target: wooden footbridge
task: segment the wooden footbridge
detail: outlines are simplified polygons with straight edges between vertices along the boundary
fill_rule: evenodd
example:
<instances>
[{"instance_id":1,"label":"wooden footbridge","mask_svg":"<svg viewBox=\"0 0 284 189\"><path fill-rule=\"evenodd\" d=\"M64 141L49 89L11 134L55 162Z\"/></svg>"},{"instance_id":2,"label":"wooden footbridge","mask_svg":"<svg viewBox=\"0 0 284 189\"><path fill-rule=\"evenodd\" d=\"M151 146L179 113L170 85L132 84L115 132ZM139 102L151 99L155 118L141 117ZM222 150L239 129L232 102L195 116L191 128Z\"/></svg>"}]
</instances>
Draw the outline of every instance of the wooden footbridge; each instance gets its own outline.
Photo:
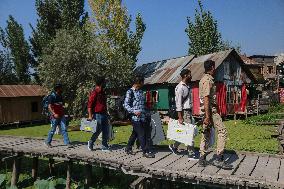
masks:
<instances>
[{"instance_id":1,"label":"wooden footbridge","mask_svg":"<svg viewBox=\"0 0 284 189\"><path fill-rule=\"evenodd\" d=\"M12 179L12 184L17 182L19 171L19 163L17 159L22 156L26 156L33 157L33 176L36 176L37 163L36 161L38 157L53 158L62 158L69 162L79 161L84 162L89 166L93 165L113 169L121 170L126 174L139 176L139 178L152 178L166 180L213 185L217 185L230 188L273 188L284 189L284 156L252 153L238 153L226 154L226 161L234 166L232 170L224 170L210 165L206 167L198 167L198 160L189 160L186 155L172 155L168 149L156 149L156 157L152 159L145 159L140 151L135 155L128 155L124 152L124 148L120 146L114 146L112 152L103 152L100 150L89 152L86 147L86 143L74 143L72 148L68 148L63 145L61 141L55 140L52 142L53 147L49 148L43 145L44 139L4 136L0 136L0 154L13 157L14 161ZM212 151L208 156L208 160L212 160L214 156ZM67 165L67 177L70 177L70 167ZM70 178L67 178L67 182L70 182ZM91 175L86 175L87 179Z\"/></svg>"}]
</instances>

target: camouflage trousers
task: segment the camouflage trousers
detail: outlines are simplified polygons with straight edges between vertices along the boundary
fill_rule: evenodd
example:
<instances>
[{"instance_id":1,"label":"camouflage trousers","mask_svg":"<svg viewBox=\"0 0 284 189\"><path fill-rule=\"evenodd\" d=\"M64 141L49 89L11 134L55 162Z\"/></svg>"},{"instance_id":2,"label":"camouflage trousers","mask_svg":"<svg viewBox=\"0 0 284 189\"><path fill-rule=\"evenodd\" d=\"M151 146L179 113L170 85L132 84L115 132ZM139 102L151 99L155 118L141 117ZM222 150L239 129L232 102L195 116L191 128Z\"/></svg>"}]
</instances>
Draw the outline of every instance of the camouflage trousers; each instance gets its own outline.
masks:
<instances>
[{"instance_id":1,"label":"camouflage trousers","mask_svg":"<svg viewBox=\"0 0 284 189\"><path fill-rule=\"evenodd\" d=\"M184 110L183 113L184 124L185 123L194 124L194 119L192 115L191 111ZM194 150L194 143L193 146L187 146L187 150L190 152ZM174 148L178 148L181 143L176 141L175 141L174 145L173 143Z\"/></svg>"},{"instance_id":2,"label":"camouflage trousers","mask_svg":"<svg viewBox=\"0 0 284 189\"><path fill-rule=\"evenodd\" d=\"M227 131L225 126L220 115L217 113L213 113L212 117L213 119L213 126L217 131L217 155L219 155L223 154L225 148L227 137ZM210 126L203 125L203 129L201 138L200 147L200 155L205 155L208 149L210 140L211 132L210 134L211 128Z\"/></svg>"}]
</instances>

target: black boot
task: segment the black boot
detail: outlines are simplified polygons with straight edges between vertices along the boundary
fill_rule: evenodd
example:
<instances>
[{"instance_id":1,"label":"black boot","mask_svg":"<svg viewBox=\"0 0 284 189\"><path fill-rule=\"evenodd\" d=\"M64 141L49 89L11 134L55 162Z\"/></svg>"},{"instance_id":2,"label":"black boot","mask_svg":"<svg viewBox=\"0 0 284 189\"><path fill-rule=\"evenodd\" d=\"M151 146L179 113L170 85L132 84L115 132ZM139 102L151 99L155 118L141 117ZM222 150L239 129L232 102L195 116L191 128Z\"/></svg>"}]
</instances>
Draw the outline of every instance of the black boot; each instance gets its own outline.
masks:
<instances>
[{"instance_id":1,"label":"black boot","mask_svg":"<svg viewBox=\"0 0 284 189\"><path fill-rule=\"evenodd\" d=\"M205 167L209 164L207 160L206 159L206 155L200 155L199 162L198 162L200 167Z\"/></svg>"},{"instance_id":2,"label":"black boot","mask_svg":"<svg viewBox=\"0 0 284 189\"><path fill-rule=\"evenodd\" d=\"M224 169L229 169L229 170L233 168L233 166L229 164L226 162L225 163L224 156L223 154L219 154L221 155L216 155L216 157L214 161L213 160L213 165L219 168Z\"/></svg>"}]
</instances>

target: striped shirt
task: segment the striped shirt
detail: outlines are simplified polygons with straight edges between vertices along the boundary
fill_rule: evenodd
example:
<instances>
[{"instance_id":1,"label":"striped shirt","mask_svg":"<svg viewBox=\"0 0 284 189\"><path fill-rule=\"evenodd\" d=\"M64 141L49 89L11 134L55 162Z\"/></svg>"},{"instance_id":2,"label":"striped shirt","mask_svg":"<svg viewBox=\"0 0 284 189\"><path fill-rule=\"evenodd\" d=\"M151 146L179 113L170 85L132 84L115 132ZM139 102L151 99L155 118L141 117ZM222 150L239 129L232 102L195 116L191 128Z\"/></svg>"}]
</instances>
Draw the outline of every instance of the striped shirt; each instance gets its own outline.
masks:
<instances>
[{"instance_id":1,"label":"striped shirt","mask_svg":"<svg viewBox=\"0 0 284 189\"><path fill-rule=\"evenodd\" d=\"M130 118L134 121L145 121L145 116L146 118L145 111L145 98L142 90L139 90L132 88L127 91L124 103L124 106L128 113L133 114L132 117ZM137 113L135 112L141 112L141 116L137 116L133 113Z\"/></svg>"}]
</instances>

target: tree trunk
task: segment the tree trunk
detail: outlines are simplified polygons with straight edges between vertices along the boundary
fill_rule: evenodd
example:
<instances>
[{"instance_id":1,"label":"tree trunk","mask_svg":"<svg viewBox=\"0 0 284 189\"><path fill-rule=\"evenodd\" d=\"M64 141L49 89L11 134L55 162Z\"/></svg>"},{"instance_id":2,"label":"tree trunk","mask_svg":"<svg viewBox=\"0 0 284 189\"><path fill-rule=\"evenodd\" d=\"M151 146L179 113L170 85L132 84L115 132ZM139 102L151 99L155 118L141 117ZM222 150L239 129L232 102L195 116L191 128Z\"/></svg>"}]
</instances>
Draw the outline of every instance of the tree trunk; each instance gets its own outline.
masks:
<instances>
[{"instance_id":1,"label":"tree trunk","mask_svg":"<svg viewBox=\"0 0 284 189\"><path fill-rule=\"evenodd\" d=\"M88 188L91 186L92 182L92 165L90 164L86 164L85 167L85 173L86 175L85 184L87 187Z\"/></svg>"}]
</instances>

